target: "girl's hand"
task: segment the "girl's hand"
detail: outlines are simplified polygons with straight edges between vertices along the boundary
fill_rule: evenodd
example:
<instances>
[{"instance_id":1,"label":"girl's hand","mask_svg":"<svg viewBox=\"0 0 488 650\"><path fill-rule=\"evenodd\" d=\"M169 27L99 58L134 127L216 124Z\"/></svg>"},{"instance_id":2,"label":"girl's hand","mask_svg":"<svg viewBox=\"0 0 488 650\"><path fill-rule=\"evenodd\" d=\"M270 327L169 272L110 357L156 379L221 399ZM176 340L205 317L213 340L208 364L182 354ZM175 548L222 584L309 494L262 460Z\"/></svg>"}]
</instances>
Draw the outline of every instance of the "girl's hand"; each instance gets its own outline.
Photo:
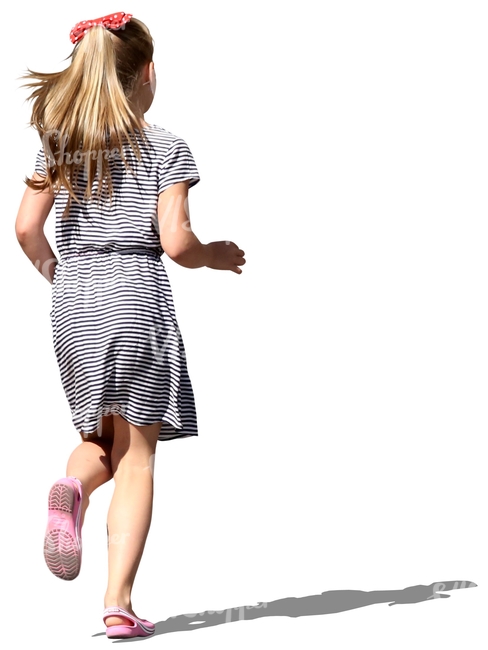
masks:
<instances>
[{"instance_id":1,"label":"girl's hand","mask_svg":"<svg viewBox=\"0 0 488 650\"><path fill-rule=\"evenodd\" d=\"M244 258L245 253L234 243L229 241L219 241L206 244L206 248L208 255L207 267L218 270L230 270L238 274L242 274L242 270L239 267L245 264L246 260Z\"/></svg>"}]
</instances>

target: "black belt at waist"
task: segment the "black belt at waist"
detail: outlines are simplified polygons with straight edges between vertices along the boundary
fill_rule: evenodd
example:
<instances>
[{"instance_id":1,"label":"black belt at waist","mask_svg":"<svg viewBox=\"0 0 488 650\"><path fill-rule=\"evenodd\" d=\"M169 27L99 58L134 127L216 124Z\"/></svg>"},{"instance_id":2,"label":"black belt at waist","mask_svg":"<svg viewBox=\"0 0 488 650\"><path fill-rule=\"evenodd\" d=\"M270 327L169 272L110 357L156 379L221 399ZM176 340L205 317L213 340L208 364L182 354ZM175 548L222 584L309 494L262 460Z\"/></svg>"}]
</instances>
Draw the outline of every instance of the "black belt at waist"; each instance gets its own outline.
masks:
<instances>
[{"instance_id":1,"label":"black belt at waist","mask_svg":"<svg viewBox=\"0 0 488 650\"><path fill-rule=\"evenodd\" d=\"M128 247L117 249L110 248L86 249L79 251L68 252L68 253L61 256L61 260L74 257L74 258L88 255L111 254L144 254L154 256L160 258L162 253L160 253L158 249L145 247Z\"/></svg>"}]
</instances>

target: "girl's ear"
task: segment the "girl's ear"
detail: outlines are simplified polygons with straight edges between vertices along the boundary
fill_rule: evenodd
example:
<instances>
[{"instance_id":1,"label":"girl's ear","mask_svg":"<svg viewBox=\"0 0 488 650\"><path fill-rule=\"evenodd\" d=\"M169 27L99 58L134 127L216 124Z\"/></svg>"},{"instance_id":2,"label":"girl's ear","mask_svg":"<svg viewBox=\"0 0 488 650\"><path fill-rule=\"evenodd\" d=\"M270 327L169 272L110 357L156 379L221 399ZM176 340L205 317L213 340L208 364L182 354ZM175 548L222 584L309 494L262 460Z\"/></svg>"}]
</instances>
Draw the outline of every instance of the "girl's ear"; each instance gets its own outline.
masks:
<instances>
[{"instance_id":1,"label":"girl's ear","mask_svg":"<svg viewBox=\"0 0 488 650\"><path fill-rule=\"evenodd\" d=\"M150 85L151 91L154 97L156 90L156 76L155 71L154 64L151 60L151 62L147 64L144 68L144 76L145 80L142 85Z\"/></svg>"},{"instance_id":2,"label":"girl's ear","mask_svg":"<svg viewBox=\"0 0 488 650\"><path fill-rule=\"evenodd\" d=\"M149 64L149 82L150 86L153 96L155 95L156 89L156 76L154 64L152 61Z\"/></svg>"}]
</instances>

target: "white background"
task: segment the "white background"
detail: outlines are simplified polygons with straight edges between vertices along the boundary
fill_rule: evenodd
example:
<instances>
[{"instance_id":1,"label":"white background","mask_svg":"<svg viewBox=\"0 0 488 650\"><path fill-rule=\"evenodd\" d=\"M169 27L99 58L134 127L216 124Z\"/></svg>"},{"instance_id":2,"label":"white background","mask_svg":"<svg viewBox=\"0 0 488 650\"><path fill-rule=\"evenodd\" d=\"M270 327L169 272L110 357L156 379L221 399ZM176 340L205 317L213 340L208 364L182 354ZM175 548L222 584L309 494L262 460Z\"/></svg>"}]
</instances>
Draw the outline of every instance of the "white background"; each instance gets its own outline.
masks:
<instances>
[{"instance_id":1,"label":"white background","mask_svg":"<svg viewBox=\"0 0 488 650\"><path fill-rule=\"evenodd\" d=\"M157 443L153 522L131 600L138 615L158 623L153 647L166 648L310 648L481 648L486 641L486 457L488 365L487 252L488 93L487 88L487 5L482 1L258 2L137 2L134 7L89 0L82 3L10 4L2 11L2 172L3 418L1 455L3 638L10 649L27 640L31 647L86 648L107 645L101 616L107 576L105 520L114 482L93 493L85 524L82 572L75 582L63 582L49 573L42 552L49 487L65 473L67 458L80 440L72 424L53 351L50 326L50 286L25 257L14 235L15 217L39 144L18 78L27 67L40 71L60 70L72 49L68 34L76 22L124 9L148 24L156 44L157 96L145 118L186 139L197 162L202 181L190 191L191 224L202 242L231 239L247 253L243 273L181 268L163 255L172 286L197 404L199 437ZM477 588L451 590L451 597L389 607L405 588L449 581L476 583ZM302 601L301 616L266 616L273 601L344 590L350 595L330 594L321 615ZM239 620L238 610L226 618L211 612L254 605L268 603L257 620ZM205 612L201 631L183 614ZM194 634L176 633L173 621L186 621ZM45 232L54 248L54 211ZM356 604L359 591L371 593L367 605Z\"/></svg>"}]
</instances>

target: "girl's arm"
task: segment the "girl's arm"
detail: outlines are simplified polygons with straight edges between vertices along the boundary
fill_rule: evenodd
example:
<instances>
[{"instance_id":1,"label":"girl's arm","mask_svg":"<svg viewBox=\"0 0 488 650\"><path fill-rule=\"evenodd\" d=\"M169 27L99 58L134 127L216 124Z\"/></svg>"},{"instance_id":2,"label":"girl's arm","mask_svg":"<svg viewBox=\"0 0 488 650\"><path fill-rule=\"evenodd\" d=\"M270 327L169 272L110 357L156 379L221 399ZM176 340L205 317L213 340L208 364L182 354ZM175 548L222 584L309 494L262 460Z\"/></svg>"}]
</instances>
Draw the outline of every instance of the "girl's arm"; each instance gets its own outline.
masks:
<instances>
[{"instance_id":1,"label":"girl's arm","mask_svg":"<svg viewBox=\"0 0 488 650\"><path fill-rule=\"evenodd\" d=\"M27 186L21 202L15 224L15 231L17 239L24 252L40 273L52 284L55 268L58 261L44 233L44 224L54 204L54 194L48 190L39 193ZM36 173L32 176L35 180L43 178Z\"/></svg>"},{"instance_id":2,"label":"girl's arm","mask_svg":"<svg viewBox=\"0 0 488 650\"><path fill-rule=\"evenodd\" d=\"M230 270L238 274L243 273L239 267L245 264L244 253L235 243L228 241L221 241L202 244L191 229L188 201L189 181L182 181L174 184L159 194L158 205L158 220L161 246L167 255L174 261L180 265L192 269L206 266L213 269L222 270Z\"/></svg>"}]
</instances>

